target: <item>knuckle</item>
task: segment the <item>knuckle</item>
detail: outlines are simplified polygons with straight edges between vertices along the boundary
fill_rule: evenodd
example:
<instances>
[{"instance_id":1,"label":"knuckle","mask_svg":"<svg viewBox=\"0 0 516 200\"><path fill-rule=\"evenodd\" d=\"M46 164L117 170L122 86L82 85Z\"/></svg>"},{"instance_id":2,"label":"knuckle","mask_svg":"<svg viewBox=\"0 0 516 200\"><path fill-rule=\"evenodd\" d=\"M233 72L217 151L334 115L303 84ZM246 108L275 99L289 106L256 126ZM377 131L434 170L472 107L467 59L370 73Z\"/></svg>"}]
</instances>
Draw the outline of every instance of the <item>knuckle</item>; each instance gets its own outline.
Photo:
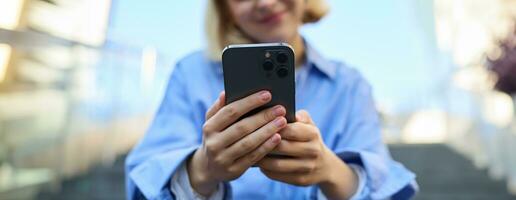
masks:
<instances>
[{"instance_id":1,"label":"knuckle","mask_svg":"<svg viewBox=\"0 0 516 200\"><path fill-rule=\"evenodd\" d=\"M256 162L259 158L259 153L255 152L248 154L247 160L251 163L252 163Z\"/></svg>"},{"instance_id":2,"label":"knuckle","mask_svg":"<svg viewBox=\"0 0 516 200\"><path fill-rule=\"evenodd\" d=\"M207 120L211 118L215 113L217 111L213 110L216 108L213 107L209 109L205 114L205 120Z\"/></svg>"},{"instance_id":3,"label":"knuckle","mask_svg":"<svg viewBox=\"0 0 516 200\"><path fill-rule=\"evenodd\" d=\"M305 176L298 176L296 179L296 184L302 186L306 186L310 185L309 179Z\"/></svg>"},{"instance_id":4,"label":"knuckle","mask_svg":"<svg viewBox=\"0 0 516 200\"><path fill-rule=\"evenodd\" d=\"M239 174L240 170L237 166L233 165L234 166L231 166L227 168L227 172L230 174L235 175Z\"/></svg>"},{"instance_id":5,"label":"knuckle","mask_svg":"<svg viewBox=\"0 0 516 200\"><path fill-rule=\"evenodd\" d=\"M305 149L305 155L309 156L310 157L317 158L319 156L319 152L318 149L312 147L308 147L310 148Z\"/></svg>"},{"instance_id":6,"label":"knuckle","mask_svg":"<svg viewBox=\"0 0 516 200\"><path fill-rule=\"evenodd\" d=\"M262 147L257 150L249 154L248 160L253 163L256 162L262 158L268 151L266 148L267 147Z\"/></svg>"},{"instance_id":7,"label":"knuckle","mask_svg":"<svg viewBox=\"0 0 516 200\"><path fill-rule=\"evenodd\" d=\"M203 133L208 133L212 131L212 127L210 123L206 122L205 124L204 122L202 129Z\"/></svg>"},{"instance_id":8,"label":"knuckle","mask_svg":"<svg viewBox=\"0 0 516 200\"><path fill-rule=\"evenodd\" d=\"M240 144L240 147L243 149L247 149L245 150L252 148L252 145L250 141L246 140L242 140Z\"/></svg>"},{"instance_id":9,"label":"knuckle","mask_svg":"<svg viewBox=\"0 0 516 200\"><path fill-rule=\"evenodd\" d=\"M238 109L237 109L233 106L226 106L225 109L225 113L228 117L233 118L238 118L239 116L239 114Z\"/></svg>"},{"instance_id":10,"label":"knuckle","mask_svg":"<svg viewBox=\"0 0 516 200\"><path fill-rule=\"evenodd\" d=\"M234 125L236 127L234 127L237 132L242 133L246 133L250 130L249 129L246 125L239 123L238 123Z\"/></svg>"},{"instance_id":11,"label":"knuckle","mask_svg":"<svg viewBox=\"0 0 516 200\"><path fill-rule=\"evenodd\" d=\"M215 156L213 160L213 162L217 165L224 165L224 162L225 164L224 158L223 158L220 156Z\"/></svg>"},{"instance_id":12,"label":"knuckle","mask_svg":"<svg viewBox=\"0 0 516 200\"><path fill-rule=\"evenodd\" d=\"M264 112L262 115L262 119L264 122L268 122L268 121L272 120L272 116L271 112Z\"/></svg>"},{"instance_id":13,"label":"knuckle","mask_svg":"<svg viewBox=\"0 0 516 200\"><path fill-rule=\"evenodd\" d=\"M307 173L311 171L311 166L308 164L306 163L304 164L297 169L296 172L298 172Z\"/></svg>"},{"instance_id":14,"label":"knuckle","mask_svg":"<svg viewBox=\"0 0 516 200\"><path fill-rule=\"evenodd\" d=\"M211 155L212 155L216 154L217 150L215 146L214 142L213 142L210 140L206 140L205 144L205 148L208 154Z\"/></svg>"},{"instance_id":15,"label":"knuckle","mask_svg":"<svg viewBox=\"0 0 516 200\"><path fill-rule=\"evenodd\" d=\"M273 161L272 160L270 164L273 168L280 169L282 168L282 166L281 162L279 162L276 160Z\"/></svg>"},{"instance_id":16,"label":"knuckle","mask_svg":"<svg viewBox=\"0 0 516 200\"><path fill-rule=\"evenodd\" d=\"M307 172L311 172L315 171L316 166L315 163L311 162L308 162L306 168Z\"/></svg>"}]
</instances>

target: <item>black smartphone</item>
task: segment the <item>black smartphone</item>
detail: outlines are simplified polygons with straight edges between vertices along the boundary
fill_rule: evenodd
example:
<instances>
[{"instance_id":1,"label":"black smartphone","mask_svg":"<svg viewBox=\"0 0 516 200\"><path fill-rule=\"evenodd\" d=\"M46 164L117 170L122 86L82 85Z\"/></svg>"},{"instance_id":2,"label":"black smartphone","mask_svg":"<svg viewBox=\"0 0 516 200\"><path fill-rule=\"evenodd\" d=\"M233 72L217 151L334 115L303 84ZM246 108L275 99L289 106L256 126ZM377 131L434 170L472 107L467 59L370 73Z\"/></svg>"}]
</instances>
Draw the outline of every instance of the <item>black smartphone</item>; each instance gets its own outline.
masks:
<instances>
[{"instance_id":1,"label":"black smartphone","mask_svg":"<svg viewBox=\"0 0 516 200\"><path fill-rule=\"evenodd\" d=\"M286 109L286 118L289 123L295 121L295 57L293 49L286 43L265 43L261 44L247 44L229 45L223 50L222 59L225 92L226 96L226 104L236 101L259 91L264 90L270 91L272 95L272 100L268 103L244 115L243 118L254 114L264 109L277 105L283 105Z\"/></svg>"}]
</instances>

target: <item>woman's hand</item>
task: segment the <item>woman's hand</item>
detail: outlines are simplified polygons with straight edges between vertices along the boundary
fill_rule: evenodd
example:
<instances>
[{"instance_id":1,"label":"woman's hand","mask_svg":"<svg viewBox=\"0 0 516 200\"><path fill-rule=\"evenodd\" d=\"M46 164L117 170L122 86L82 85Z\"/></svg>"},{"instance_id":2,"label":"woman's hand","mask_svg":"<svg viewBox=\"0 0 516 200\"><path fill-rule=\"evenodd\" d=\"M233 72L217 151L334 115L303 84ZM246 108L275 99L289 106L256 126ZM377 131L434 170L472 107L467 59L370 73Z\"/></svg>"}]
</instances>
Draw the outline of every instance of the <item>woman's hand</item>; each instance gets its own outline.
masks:
<instances>
[{"instance_id":1,"label":"woman's hand","mask_svg":"<svg viewBox=\"0 0 516 200\"><path fill-rule=\"evenodd\" d=\"M259 161L258 165L263 173L269 178L291 184L302 186L306 186L314 184L319 184L324 194L330 199L348 199L355 193L358 183L356 174L339 158L329 149L325 145L321 137L320 132L307 112L302 110L296 113L296 118L297 122L289 124L280 132L282 139L281 143L270 153L288 156L289 157L282 157L268 156Z\"/></svg>"},{"instance_id":2,"label":"woman's hand","mask_svg":"<svg viewBox=\"0 0 516 200\"><path fill-rule=\"evenodd\" d=\"M206 114L206 121L203 127L203 142L201 147L197 149L188 162L187 167L191 184L195 191L206 196L210 195L216 188L219 182L233 180L241 176L244 172L276 147L282 139L278 133L285 126L287 122L284 116L286 112L285 108L281 106L276 106L262 111L254 115L239 120L243 115L256 108L265 104L271 100L271 92L263 91L224 106L225 97L223 92L215 103Z\"/></svg>"}]
</instances>

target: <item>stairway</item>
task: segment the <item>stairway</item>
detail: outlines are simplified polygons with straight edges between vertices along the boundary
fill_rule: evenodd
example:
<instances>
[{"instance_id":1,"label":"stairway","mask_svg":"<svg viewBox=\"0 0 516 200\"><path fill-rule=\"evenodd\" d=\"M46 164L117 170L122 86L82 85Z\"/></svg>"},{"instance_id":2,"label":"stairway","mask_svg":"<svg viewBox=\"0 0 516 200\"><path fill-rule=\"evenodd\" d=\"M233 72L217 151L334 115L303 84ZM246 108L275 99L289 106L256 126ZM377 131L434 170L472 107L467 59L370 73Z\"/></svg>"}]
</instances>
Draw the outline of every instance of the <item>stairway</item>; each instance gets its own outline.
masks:
<instances>
[{"instance_id":1,"label":"stairway","mask_svg":"<svg viewBox=\"0 0 516 200\"><path fill-rule=\"evenodd\" d=\"M393 158L402 163L408 168L415 172L417 176L417 181L420 187L420 191L415 199L428 200L463 200L495 200L516 199L516 196L510 196L507 191L505 181L495 181L489 178L485 170L478 170L472 163L443 144L427 144L423 145L392 145L389 147Z\"/></svg>"},{"instance_id":2,"label":"stairway","mask_svg":"<svg viewBox=\"0 0 516 200\"><path fill-rule=\"evenodd\" d=\"M494 181L490 179L485 171L476 169L469 160L467 160L444 145L440 144L429 144L421 145L390 145L391 153L395 159L401 162L408 168L415 172L418 176L417 180L420 187L420 191L415 199L420 200L485 200L495 200L516 199L516 196L511 196L506 192L505 182L501 181ZM94 168L89 174L71 179L64 182L61 193L57 194L49 192L44 192L40 194L38 199L66 200L69 199L106 199L113 200L125 198L124 187L123 161L124 157L120 157L111 168L99 167Z\"/></svg>"}]
</instances>

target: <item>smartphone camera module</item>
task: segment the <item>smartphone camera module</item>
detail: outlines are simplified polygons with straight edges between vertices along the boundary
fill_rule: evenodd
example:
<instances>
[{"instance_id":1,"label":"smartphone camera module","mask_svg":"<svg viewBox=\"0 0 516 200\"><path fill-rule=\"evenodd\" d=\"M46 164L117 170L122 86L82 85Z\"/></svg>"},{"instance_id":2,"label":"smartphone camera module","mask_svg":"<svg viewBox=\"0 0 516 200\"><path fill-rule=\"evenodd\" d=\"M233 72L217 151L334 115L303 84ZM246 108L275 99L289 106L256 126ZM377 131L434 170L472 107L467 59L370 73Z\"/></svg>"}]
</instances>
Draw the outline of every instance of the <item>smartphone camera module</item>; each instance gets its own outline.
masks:
<instances>
[{"instance_id":1,"label":"smartphone camera module","mask_svg":"<svg viewBox=\"0 0 516 200\"><path fill-rule=\"evenodd\" d=\"M278 77L283 78L287 76L288 74L288 69L285 67L283 66L279 68L278 69L276 72L278 76Z\"/></svg>"},{"instance_id":2,"label":"smartphone camera module","mask_svg":"<svg viewBox=\"0 0 516 200\"><path fill-rule=\"evenodd\" d=\"M263 69L267 71L271 71L274 67L274 65L272 61L268 60L266 60L262 65Z\"/></svg>"},{"instance_id":3,"label":"smartphone camera module","mask_svg":"<svg viewBox=\"0 0 516 200\"><path fill-rule=\"evenodd\" d=\"M287 62L288 57L287 56L285 53L279 52L281 53L278 53L276 57L276 61L279 63L283 63L282 64Z\"/></svg>"},{"instance_id":4,"label":"smartphone camera module","mask_svg":"<svg viewBox=\"0 0 516 200\"><path fill-rule=\"evenodd\" d=\"M271 53L270 52L266 52L265 54L265 58L270 58L271 57Z\"/></svg>"}]
</instances>

